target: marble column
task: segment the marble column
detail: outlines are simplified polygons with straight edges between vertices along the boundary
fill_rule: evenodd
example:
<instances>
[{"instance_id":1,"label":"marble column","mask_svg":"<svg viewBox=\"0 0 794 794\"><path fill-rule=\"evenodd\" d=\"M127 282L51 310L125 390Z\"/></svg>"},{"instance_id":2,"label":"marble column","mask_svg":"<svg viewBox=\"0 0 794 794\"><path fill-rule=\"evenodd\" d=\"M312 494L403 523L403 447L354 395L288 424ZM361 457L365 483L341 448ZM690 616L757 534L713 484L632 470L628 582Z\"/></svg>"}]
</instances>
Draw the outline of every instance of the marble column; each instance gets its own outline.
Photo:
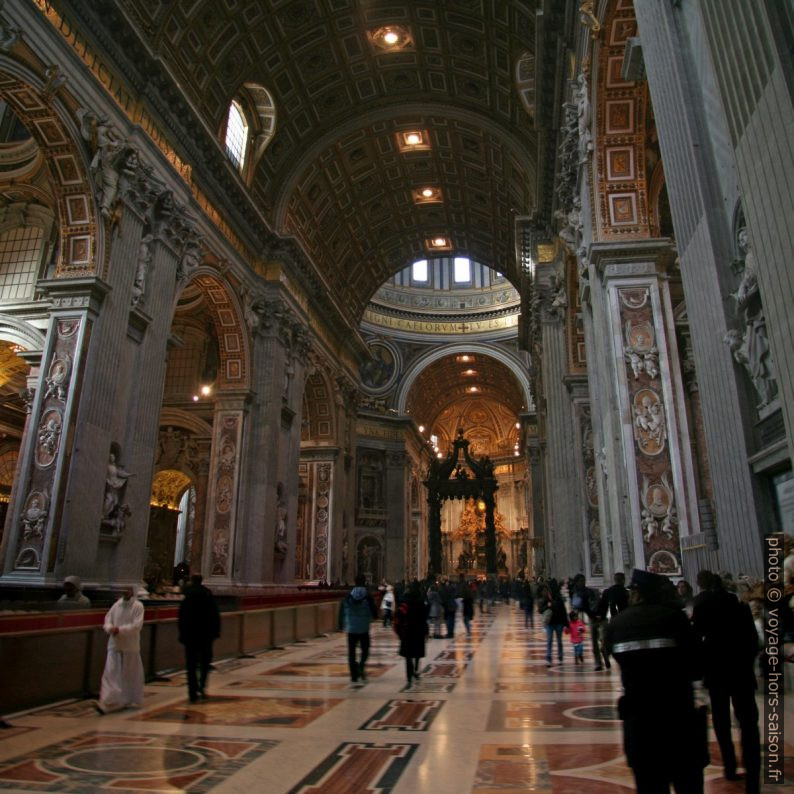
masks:
<instances>
[{"instance_id":1,"label":"marble column","mask_svg":"<svg viewBox=\"0 0 794 794\"><path fill-rule=\"evenodd\" d=\"M527 441L527 463L530 474L531 490L531 508L528 544L529 562L532 574L536 576L545 575L547 571L546 565L544 501L543 451L545 445L541 444L537 436L533 435Z\"/></svg>"},{"instance_id":2,"label":"marble column","mask_svg":"<svg viewBox=\"0 0 794 794\"><path fill-rule=\"evenodd\" d=\"M259 379L249 395L245 432L241 439L240 500L237 522L241 529L236 536L233 575L236 584L253 587L272 582L291 582L294 578L300 454L300 424L307 345L306 329L297 312L277 288L263 291L246 314L253 338L251 371L269 373L269 377Z\"/></svg>"},{"instance_id":3,"label":"marble column","mask_svg":"<svg viewBox=\"0 0 794 794\"><path fill-rule=\"evenodd\" d=\"M577 448L577 436L573 416L570 393L565 383L568 367L567 344L563 313L544 308L541 315L543 390L543 402L545 415L544 438L546 443L545 458L545 529L547 568L550 575L560 578L571 576L583 570L584 559L582 541L582 497L577 487L578 475L576 458L572 451ZM542 282L551 267L538 267L537 279Z\"/></svg>"},{"instance_id":4,"label":"marble column","mask_svg":"<svg viewBox=\"0 0 794 794\"><path fill-rule=\"evenodd\" d=\"M206 509L202 568L208 582L223 585L231 585L240 564L237 551L238 505L241 476L241 454L248 396L246 392L233 393L219 392L216 396L213 424L212 449L208 485L208 495Z\"/></svg>"},{"instance_id":5,"label":"marble column","mask_svg":"<svg viewBox=\"0 0 794 794\"><path fill-rule=\"evenodd\" d=\"M405 578L406 563L405 556L405 538L408 531L408 487L407 470L408 458L404 449L387 449L386 460L386 493L387 517L385 530L384 575L387 580L394 582Z\"/></svg>"},{"instance_id":6,"label":"marble column","mask_svg":"<svg viewBox=\"0 0 794 794\"><path fill-rule=\"evenodd\" d=\"M614 386L614 398L620 424L601 433L606 443L602 452L612 503L619 506L621 539L630 549L629 565L672 575L682 574L681 538L699 531L696 497L680 363L678 357L667 272L673 261L674 251L668 240L641 240L622 243L594 243L590 249L592 302L602 310L593 313L593 335L604 342L598 359L589 361L590 367L604 367L605 376ZM620 495L614 492L618 481L625 482L626 492ZM606 437L616 430L619 438ZM623 472L626 478L611 475Z\"/></svg>"},{"instance_id":7,"label":"marble column","mask_svg":"<svg viewBox=\"0 0 794 794\"><path fill-rule=\"evenodd\" d=\"M654 110L685 296L712 479L718 567L755 576L763 576L762 535L777 524L767 479L753 475L751 458L759 451L757 437L769 434L782 443L783 457L791 457L794 422L794 359L791 355L792 237L792 163L789 131L794 107L774 38L780 25L769 26L775 3L745 3L743 14L723 13L723 4L659 3L652 0L636 0L635 5L644 64ZM734 361L724 340L735 321L736 301L729 295L737 288L730 264L735 257L732 236L733 215L740 202L746 218L775 368L785 432L760 425L747 373ZM694 546L710 545L711 539L703 533Z\"/></svg>"}]
</instances>

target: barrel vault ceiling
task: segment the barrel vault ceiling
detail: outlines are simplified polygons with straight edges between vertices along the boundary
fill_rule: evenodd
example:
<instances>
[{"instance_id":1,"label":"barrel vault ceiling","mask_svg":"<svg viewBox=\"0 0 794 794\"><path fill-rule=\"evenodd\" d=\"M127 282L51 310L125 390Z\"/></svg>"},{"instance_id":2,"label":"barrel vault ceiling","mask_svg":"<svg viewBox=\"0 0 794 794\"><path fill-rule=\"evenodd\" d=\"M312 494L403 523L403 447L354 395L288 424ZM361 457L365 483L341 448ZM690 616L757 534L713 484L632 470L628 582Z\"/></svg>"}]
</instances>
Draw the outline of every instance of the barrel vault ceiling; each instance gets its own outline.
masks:
<instances>
[{"instance_id":1,"label":"barrel vault ceiling","mask_svg":"<svg viewBox=\"0 0 794 794\"><path fill-rule=\"evenodd\" d=\"M276 108L275 133L258 164L250 189L257 207L275 233L296 238L351 321L358 323L371 296L394 272L427 253L428 238L447 236L455 253L470 255L516 280L514 219L535 209L539 170L537 120L533 117L532 60L536 47L537 2L478 0L414 0L408 3L348 0L96 0L105 28L132 30L155 63L163 64L209 130L220 136L230 101L244 83L256 82L271 92ZM425 149L400 151L399 134L418 129L425 135ZM394 50L376 44L377 30L397 26L403 38ZM427 186L440 189L442 201L417 205L414 191Z\"/></svg>"}]
</instances>

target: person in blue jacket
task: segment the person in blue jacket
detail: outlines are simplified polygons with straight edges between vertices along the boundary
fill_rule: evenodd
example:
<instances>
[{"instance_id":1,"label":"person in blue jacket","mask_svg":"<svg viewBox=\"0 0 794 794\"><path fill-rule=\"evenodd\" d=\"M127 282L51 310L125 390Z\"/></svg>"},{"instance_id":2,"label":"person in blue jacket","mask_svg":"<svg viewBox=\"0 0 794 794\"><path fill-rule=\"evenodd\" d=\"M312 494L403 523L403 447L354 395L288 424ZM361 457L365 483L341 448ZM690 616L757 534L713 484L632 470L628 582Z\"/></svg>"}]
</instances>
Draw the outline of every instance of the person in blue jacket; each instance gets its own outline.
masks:
<instances>
[{"instance_id":1,"label":"person in blue jacket","mask_svg":"<svg viewBox=\"0 0 794 794\"><path fill-rule=\"evenodd\" d=\"M373 599L366 587L366 580L363 574L358 574L355 580L355 585L351 591L340 604L339 619L339 628L347 633L348 645L348 658L351 681L355 683L366 682L365 664L369 654L370 638L369 632L371 621L377 618L377 610ZM357 660L357 646L361 646L361 659Z\"/></svg>"}]
</instances>

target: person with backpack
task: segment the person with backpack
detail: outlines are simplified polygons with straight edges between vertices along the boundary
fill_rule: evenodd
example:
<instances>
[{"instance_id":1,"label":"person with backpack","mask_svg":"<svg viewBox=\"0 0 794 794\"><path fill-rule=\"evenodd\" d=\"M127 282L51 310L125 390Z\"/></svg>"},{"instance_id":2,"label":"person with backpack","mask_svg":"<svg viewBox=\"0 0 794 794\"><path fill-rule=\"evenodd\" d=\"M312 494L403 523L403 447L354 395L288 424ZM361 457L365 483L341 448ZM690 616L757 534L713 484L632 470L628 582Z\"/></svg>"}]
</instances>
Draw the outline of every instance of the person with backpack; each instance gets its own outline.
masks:
<instances>
[{"instance_id":1,"label":"person with backpack","mask_svg":"<svg viewBox=\"0 0 794 794\"><path fill-rule=\"evenodd\" d=\"M419 680L419 660L425 656L425 640L429 633L428 616L428 607L422 598L418 584L409 587L405 594L404 600L399 604L394 616L393 627L400 640L399 655L406 659L406 688L410 688L415 680Z\"/></svg>"},{"instance_id":2,"label":"person with backpack","mask_svg":"<svg viewBox=\"0 0 794 794\"><path fill-rule=\"evenodd\" d=\"M563 661L562 633L569 623L565 605L557 580L551 579L547 587L539 598L538 608L542 618L547 641L546 659L547 667L552 667L552 655L553 639L556 634L557 646L557 657L560 665Z\"/></svg>"},{"instance_id":3,"label":"person with backpack","mask_svg":"<svg viewBox=\"0 0 794 794\"><path fill-rule=\"evenodd\" d=\"M370 640L369 632L371 621L377 618L377 610L373 599L366 587L366 577L362 574L358 574L355 579L355 585L351 591L340 604L339 617L339 627L347 633L348 645L348 658L351 681L355 684L366 682L365 664L369 654ZM361 658L357 660L357 649L359 645L361 649Z\"/></svg>"}]
</instances>

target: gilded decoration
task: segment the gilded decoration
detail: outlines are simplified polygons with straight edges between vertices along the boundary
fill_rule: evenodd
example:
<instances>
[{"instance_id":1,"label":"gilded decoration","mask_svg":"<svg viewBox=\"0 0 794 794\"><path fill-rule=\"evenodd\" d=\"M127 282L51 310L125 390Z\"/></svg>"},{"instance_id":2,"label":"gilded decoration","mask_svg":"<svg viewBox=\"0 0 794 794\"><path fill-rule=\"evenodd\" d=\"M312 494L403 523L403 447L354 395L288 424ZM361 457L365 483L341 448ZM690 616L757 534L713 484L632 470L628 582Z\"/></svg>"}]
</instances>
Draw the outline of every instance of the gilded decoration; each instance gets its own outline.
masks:
<instances>
[{"instance_id":1,"label":"gilded decoration","mask_svg":"<svg viewBox=\"0 0 794 794\"><path fill-rule=\"evenodd\" d=\"M150 501L150 505L168 508L172 510L179 510L181 499L184 492L189 486L191 482L190 478L182 472L172 469L158 471L153 480Z\"/></svg>"},{"instance_id":2,"label":"gilded decoration","mask_svg":"<svg viewBox=\"0 0 794 794\"><path fill-rule=\"evenodd\" d=\"M60 119L50 103L51 96L39 96L27 85L4 73L0 86L0 95L29 131L40 148L44 159L55 164L53 173L57 186L60 252L56 268L56 276L76 276L92 274L95 270L96 254L96 233L97 225L89 206L88 198L92 192L88 177L81 164L82 159L70 135L66 133Z\"/></svg>"},{"instance_id":3,"label":"gilded decoration","mask_svg":"<svg viewBox=\"0 0 794 794\"><path fill-rule=\"evenodd\" d=\"M627 39L636 35L637 26L632 3L611 0L604 15L603 33L599 38L597 72L597 92L595 163L595 219L598 239L649 237L650 233L646 168L646 126L647 84L643 81L624 80L621 73ZM593 14L590 7L586 13Z\"/></svg>"},{"instance_id":4,"label":"gilded decoration","mask_svg":"<svg viewBox=\"0 0 794 794\"><path fill-rule=\"evenodd\" d=\"M455 559L458 572L485 572L487 568L486 561L486 518L484 506L479 500L467 499L464 503L457 528L448 533L453 545L453 556L460 549ZM504 568L506 564L506 554L503 546L509 546L510 533L504 524L504 517L494 508L494 521L496 533L497 557L497 568Z\"/></svg>"}]
</instances>

